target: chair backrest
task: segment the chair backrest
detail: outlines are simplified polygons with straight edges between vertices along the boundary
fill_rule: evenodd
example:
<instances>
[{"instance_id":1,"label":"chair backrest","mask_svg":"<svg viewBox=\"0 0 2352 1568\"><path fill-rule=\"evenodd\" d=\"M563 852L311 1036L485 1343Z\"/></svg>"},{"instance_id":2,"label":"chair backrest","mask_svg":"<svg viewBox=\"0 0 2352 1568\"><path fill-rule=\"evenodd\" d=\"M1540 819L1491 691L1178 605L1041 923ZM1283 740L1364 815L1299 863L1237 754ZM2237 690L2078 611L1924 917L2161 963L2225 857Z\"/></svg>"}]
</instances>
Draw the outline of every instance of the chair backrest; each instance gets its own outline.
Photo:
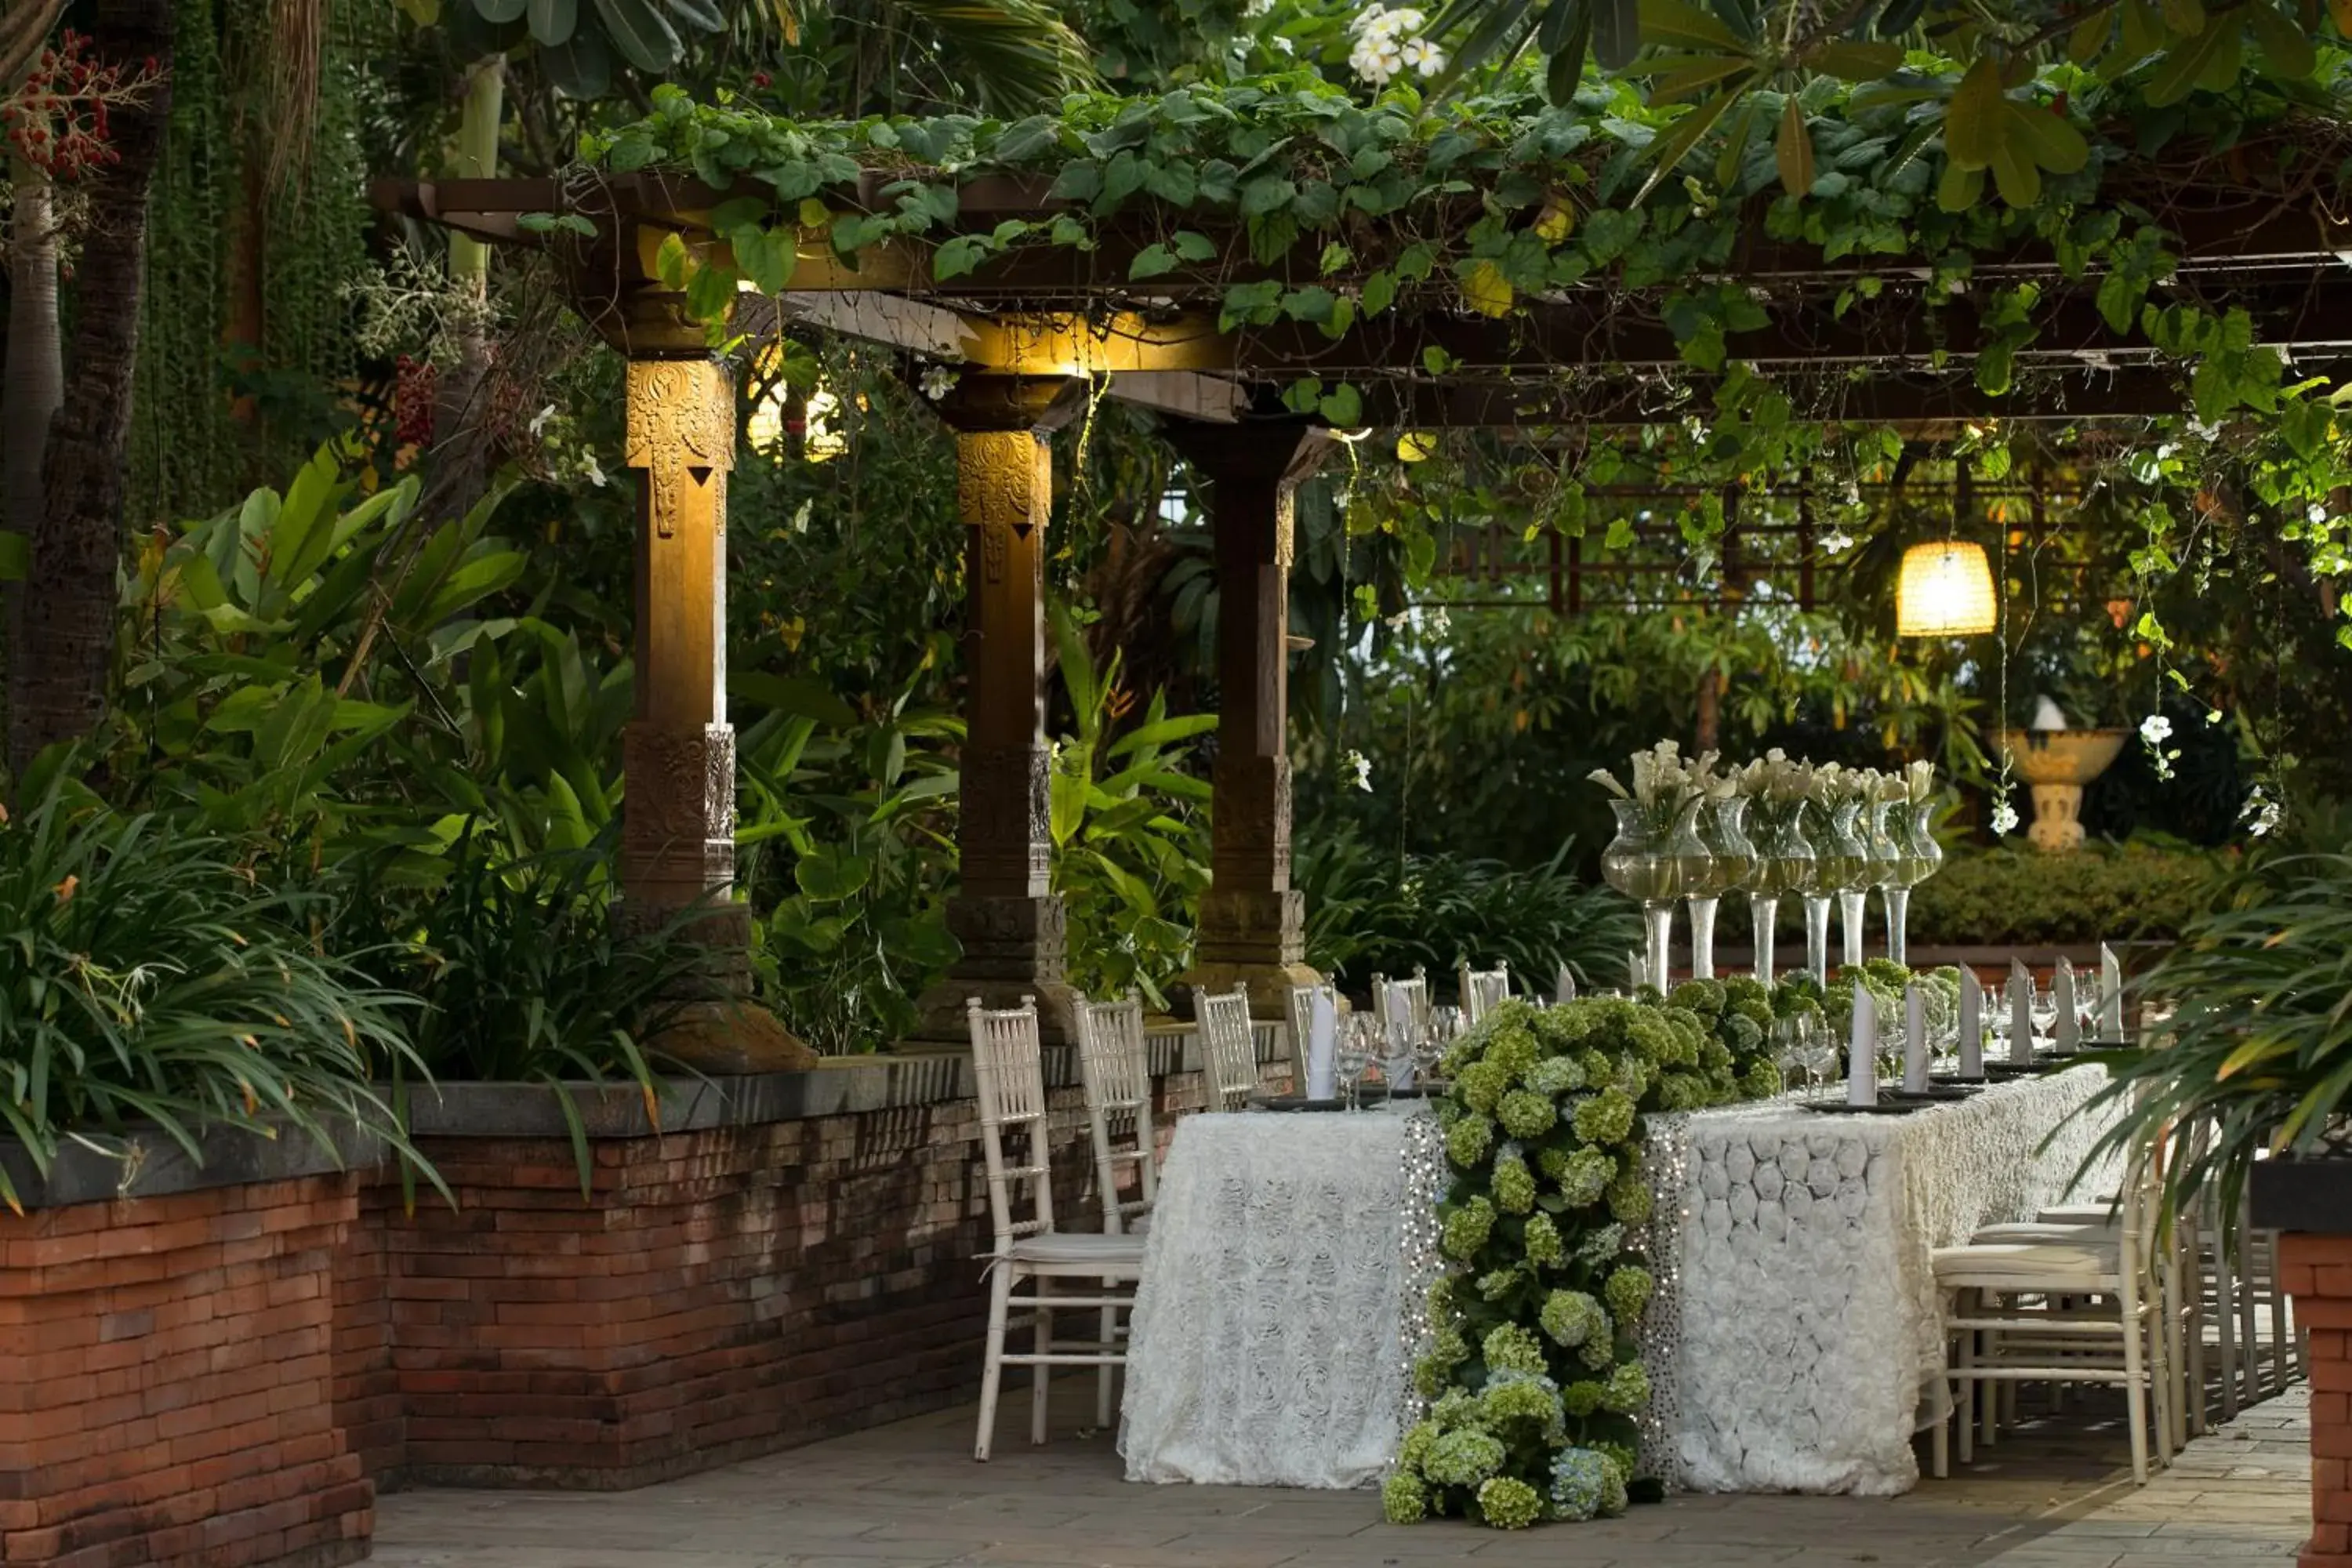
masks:
<instances>
[{"instance_id":1,"label":"chair backrest","mask_svg":"<svg viewBox=\"0 0 2352 1568\"><path fill-rule=\"evenodd\" d=\"M1314 1006L1318 994L1328 998L1331 1004L1336 1025L1339 1009L1337 987L1328 984L1290 987L1287 998L1289 1048L1295 1092L1306 1094Z\"/></svg>"},{"instance_id":2,"label":"chair backrest","mask_svg":"<svg viewBox=\"0 0 2352 1568\"><path fill-rule=\"evenodd\" d=\"M1498 960L1491 971L1473 971L1465 961L1458 971L1462 1010L1465 1025L1475 1024L1509 997L1509 984L1507 962Z\"/></svg>"},{"instance_id":3,"label":"chair backrest","mask_svg":"<svg viewBox=\"0 0 2352 1568\"><path fill-rule=\"evenodd\" d=\"M1112 1002L1080 1001L1077 1011L1079 1059L1090 1126L1105 1232L1123 1234L1127 1219L1151 1208L1156 1188L1156 1146L1151 1117L1151 1092L1140 998L1132 993L1127 999ZM1120 1168L1130 1164L1137 1170L1136 1196L1121 1197Z\"/></svg>"},{"instance_id":4,"label":"chair backrest","mask_svg":"<svg viewBox=\"0 0 2352 1568\"><path fill-rule=\"evenodd\" d=\"M1424 968L1417 964L1412 980L1391 981L1377 973L1372 978L1375 1018L1384 1037L1393 1037L1396 1023L1393 1010L1401 1005L1410 1030L1416 1035L1425 1033L1431 1024L1432 1002Z\"/></svg>"},{"instance_id":5,"label":"chair backrest","mask_svg":"<svg viewBox=\"0 0 2352 1568\"><path fill-rule=\"evenodd\" d=\"M1002 1253L1021 1237L1051 1232L1055 1229L1046 1101L1042 1068L1042 1045L1034 997L1025 997L1018 1009L988 1010L975 997L967 1001L982 1142L996 1250Z\"/></svg>"},{"instance_id":6,"label":"chair backrest","mask_svg":"<svg viewBox=\"0 0 2352 1568\"><path fill-rule=\"evenodd\" d=\"M1210 1110L1241 1110L1259 1088L1260 1079L1246 987L1238 984L1230 994L1199 994L1196 1007Z\"/></svg>"}]
</instances>

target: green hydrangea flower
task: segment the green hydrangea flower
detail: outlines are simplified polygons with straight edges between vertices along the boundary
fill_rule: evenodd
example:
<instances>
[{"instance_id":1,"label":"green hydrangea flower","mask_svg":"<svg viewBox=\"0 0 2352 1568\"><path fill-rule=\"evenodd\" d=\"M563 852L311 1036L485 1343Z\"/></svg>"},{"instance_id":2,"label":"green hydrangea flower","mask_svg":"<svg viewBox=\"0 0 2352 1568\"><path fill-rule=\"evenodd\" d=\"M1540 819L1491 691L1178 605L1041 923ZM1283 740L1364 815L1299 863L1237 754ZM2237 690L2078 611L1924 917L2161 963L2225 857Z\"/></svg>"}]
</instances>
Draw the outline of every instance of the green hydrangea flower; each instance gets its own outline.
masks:
<instances>
[{"instance_id":1,"label":"green hydrangea flower","mask_svg":"<svg viewBox=\"0 0 2352 1568\"><path fill-rule=\"evenodd\" d=\"M1397 1462L1401 1471L1418 1471L1441 1434L1441 1429L1433 1420L1423 1419L1410 1428L1401 1443Z\"/></svg>"},{"instance_id":2,"label":"green hydrangea flower","mask_svg":"<svg viewBox=\"0 0 2352 1568\"><path fill-rule=\"evenodd\" d=\"M1481 1345L1484 1361L1491 1373L1515 1370L1533 1373L1543 1373L1547 1364L1541 1343L1533 1332L1519 1324L1505 1323L1489 1331Z\"/></svg>"},{"instance_id":3,"label":"green hydrangea flower","mask_svg":"<svg viewBox=\"0 0 2352 1568\"><path fill-rule=\"evenodd\" d=\"M1601 1195L1609 1190L1609 1184L1617 1179L1617 1161L1599 1149L1580 1149L1565 1158L1559 1176L1559 1195L1567 1200L1570 1208L1588 1208L1601 1201Z\"/></svg>"},{"instance_id":4,"label":"green hydrangea flower","mask_svg":"<svg viewBox=\"0 0 2352 1568\"><path fill-rule=\"evenodd\" d=\"M1601 1403L1603 1407L1615 1414L1631 1415L1638 1413L1647 1405L1651 1391L1646 1371L1637 1360L1621 1363L1612 1370L1606 1383Z\"/></svg>"},{"instance_id":5,"label":"green hydrangea flower","mask_svg":"<svg viewBox=\"0 0 2352 1568\"><path fill-rule=\"evenodd\" d=\"M1579 1062L1568 1056L1549 1056L1538 1062L1527 1076L1527 1086L1532 1092L1549 1097L1554 1097L1583 1088L1587 1079Z\"/></svg>"},{"instance_id":6,"label":"green hydrangea flower","mask_svg":"<svg viewBox=\"0 0 2352 1568\"><path fill-rule=\"evenodd\" d=\"M1490 1236L1496 1216L1493 1205L1484 1194L1475 1195L1444 1219L1441 1236L1441 1247L1445 1255L1459 1261L1468 1261L1485 1246Z\"/></svg>"},{"instance_id":7,"label":"green hydrangea flower","mask_svg":"<svg viewBox=\"0 0 2352 1568\"><path fill-rule=\"evenodd\" d=\"M1444 1138L1449 1161L1459 1169L1473 1170L1485 1160L1493 1147L1495 1125L1483 1115L1463 1115L1456 1120L1445 1130Z\"/></svg>"},{"instance_id":8,"label":"green hydrangea flower","mask_svg":"<svg viewBox=\"0 0 2352 1568\"><path fill-rule=\"evenodd\" d=\"M1570 1049L1584 1039L1593 1026L1594 1017L1591 1002L1580 1001L1568 1006L1539 1009L1531 1026L1539 1046L1549 1055L1557 1055Z\"/></svg>"},{"instance_id":9,"label":"green hydrangea flower","mask_svg":"<svg viewBox=\"0 0 2352 1568\"><path fill-rule=\"evenodd\" d=\"M1496 1114L1502 1127L1515 1138L1534 1139L1549 1131L1557 1121L1557 1111L1551 1097L1521 1088L1507 1093L1498 1104Z\"/></svg>"},{"instance_id":10,"label":"green hydrangea flower","mask_svg":"<svg viewBox=\"0 0 2352 1568\"><path fill-rule=\"evenodd\" d=\"M1546 1178L1557 1183L1561 1179L1568 1166L1570 1156L1567 1151L1546 1146L1537 1152L1537 1167Z\"/></svg>"},{"instance_id":11,"label":"green hydrangea flower","mask_svg":"<svg viewBox=\"0 0 2352 1568\"><path fill-rule=\"evenodd\" d=\"M1502 1069L1510 1080L1518 1081L1535 1064L1540 1056L1534 1035L1522 1017L1501 1024L1487 1048L1486 1061Z\"/></svg>"},{"instance_id":12,"label":"green hydrangea flower","mask_svg":"<svg viewBox=\"0 0 2352 1568\"><path fill-rule=\"evenodd\" d=\"M1721 981L1727 1008L1737 1008L1746 1005L1762 1004L1769 1008L1771 994L1771 985L1748 975L1735 975Z\"/></svg>"},{"instance_id":13,"label":"green hydrangea flower","mask_svg":"<svg viewBox=\"0 0 2352 1568\"><path fill-rule=\"evenodd\" d=\"M1585 1521L1602 1514L1612 1467L1608 1456L1593 1447L1573 1447L1562 1449L1553 1459L1549 1501L1553 1519L1565 1521Z\"/></svg>"},{"instance_id":14,"label":"green hydrangea flower","mask_svg":"<svg viewBox=\"0 0 2352 1568\"><path fill-rule=\"evenodd\" d=\"M1708 1103L1711 1098L1706 1080L1687 1072L1675 1071L1663 1074L1659 1086L1659 1108L1668 1112L1682 1112L1697 1109Z\"/></svg>"},{"instance_id":15,"label":"green hydrangea flower","mask_svg":"<svg viewBox=\"0 0 2352 1568\"><path fill-rule=\"evenodd\" d=\"M1637 1463L1637 1454L1632 1447L1621 1442L1596 1440L1591 1446L1610 1459L1618 1472L1621 1486L1633 1476Z\"/></svg>"},{"instance_id":16,"label":"green hydrangea flower","mask_svg":"<svg viewBox=\"0 0 2352 1568\"><path fill-rule=\"evenodd\" d=\"M1511 1075L1498 1063L1490 1058L1471 1063L1454 1075L1452 1095L1470 1110L1489 1115L1511 1084Z\"/></svg>"},{"instance_id":17,"label":"green hydrangea flower","mask_svg":"<svg viewBox=\"0 0 2352 1568\"><path fill-rule=\"evenodd\" d=\"M1515 1478L1497 1476L1484 1482L1477 1494L1478 1510L1486 1523L1496 1529L1516 1530L1528 1528L1544 1515L1544 1500L1530 1485Z\"/></svg>"},{"instance_id":18,"label":"green hydrangea flower","mask_svg":"<svg viewBox=\"0 0 2352 1568\"><path fill-rule=\"evenodd\" d=\"M1578 1355L1583 1365L1593 1372L1601 1372L1609 1369L1616 1358L1616 1342L1613 1326L1604 1334L1597 1335L1579 1349Z\"/></svg>"},{"instance_id":19,"label":"green hydrangea flower","mask_svg":"<svg viewBox=\"0 0 2352 1568\"><path fill-rule=\"evenodd\" d=\"M1617 1321L1629 1323L1639 1322L1654 1289L1654 1279L1649 1270L1635 1264L1616 1268L1609 1276L1602 1289L1610 1310Z\"/></svg>"},{"instance_id":20,"label":"green hydrangea flower","mask_svg":"<svg viewBox=\"0 0 2352 1568\"><path fill-rule=\"evenodd\" d=\"M1481 1276L1475 1283L1475 1288L1483 1300L1490 1302L1498 1299L1518 1282L1520 1276L1517 1269L1496 1269Z\"/></svg>"},{"instance_id":21,"label":"green hydrangea flower","mask_svg":"<svg viewBox=\"0 0 2352 1568\"><path fill-rule=\"evenodd\" d=\"M1537 1193L1535 1179L1523 1159L1505 1156L1496 1162L1490 1184L1496 1205L1506 1214L1527 1215L1534 1208Z\"/></svg>"},{"instance_id":22,"label":"green hydrangea flower","mask_svg":"<svg viewBox=\"0 0 2352 1568\"><path fill-rule=\"evenodd\" d=\"M1456 1387L1448 1391L1435 1401L1429 1418L1444 1432L1475 1425L1478 1416L1479 1407L1477 1396L1466 1390Z\"/></svg>"},{"instance_id":23,"label":"green hydrangea flower","mask_svg":"<svg viewBox=\"0 0 2352 1568\"><path fill-rule=\"evenodd\" d=\"M1652 1195L1646 1179L1628 1174L1612 1183L1608 1194L1608 1205L1613 1217L1628 1226L1646 1224L1653 1212Z\"/></svg>"},{"instance_id":24,"label":"green hydrangea flower","mask_svg":"<svg viewBox=\"0 0 2352 1568\"><path fill-rule=\"evenodd\" d=\"M1744 1018L1756 1025L1760 1032L1768 1032L1776 1016L1769 1001L1738 1002L1727 1014L1727 1017L1735 1016Z\"/></svg>"},{"instance_id":25,"label":"green hydrangea flower","mask_svg":"<svg viewBox=\"0 0 2352 1568\"><path fill-rule=\"evenodd\" d=\"M1735 1013L1727 1016L1718 1027L1718 1036L1736 1055L1750 1053L1761 1048L1764 1039L1764 1027L1746 1016Z\"/></svg>"},{"instance_id":26,"label":"green hydrangea flower","mask_svg":"<svg viewBox=\"0 0 2352 1568\"><path fill-rule=\"evenodd\" d=\"M1402 1472L1390 1476L1382 1484L1381 1496L1383 1515L1390 1523L1403 1525L1420 1521L1427 1516L1427 1500L1424 1486L1416 1476Z\"/></svg>"},{"instance_id":27,"label":"green hydrangea flower","mask_svg":"<svg viewBox=\"0 0 2352 1568\"><path fill-rule=\"evenodd\" d=\"M1727 1003L1727 990L1725 984L1713 979L1694 978L1677 984L1670 994L1668 1004L1710 1018L1721 1014Z\"/></svg>"},{"instance_id":28,"label":"green hydrangea flower","mask_svg":"<svg viewBox=\"0 0 2352 1568\"><path fill-rule=\"evenodd\" d=\"M1531 1263L1542 1268L1557 1268L1565 1264L1566 1257L1563 1240L1550 1214L1538 1211L1528 1217L1524 1227L1522 1244L1526 1256Z\"/></svg>"},{"instance_id":29,"label":"green hydrangea flower","mask_svg":"<svg viewBox=\"0 0 2352 1568\"><path fill-rule=\"evenodd\" d=\"M1426 1299L1430 1318L1434 1322L1444 1322L1451 1319L1454 1310L1454 1279L1450 1276L1444 1276L1436 1280L1429 1289Z\"/></svg>"},{"instance_id":30,"label":"green hydrangea flower","mask_svg":"<svg viewBox=\"0 0 2352 1568\"><path fill-rule=\"evenodd\" d=\"M1501 1470L1507 1456L1503 1443L1485 1431L1474 1426L1448 1432L1435 1442L1422 1469L1428 1479L1441 1485L1475 1487Z\"/></svg>"},{"instance_id":31,"label":"green hydrangea flower","mask_svg":"<svg viewBox=\"0 0 2352 1568\"><path fill-rule=\"evenodd\" d=\"M1624 1226L1617 1222L1594 1227L1585 1235L1574 1251L1578 1261L1596 1268L1612 1262L1622 1248Z\"/></svg>"},{"instance_id":32,"label":"green hydrangea flower","mask_svg":"<svg viewBox=\"0 0 2352 1568\"><path fill-rule=\"evenodd\" d=\"M1573 1128L1579 1138L1589 1144L1615 1145L1624 1142L1633 1128L1636 1102L1621 1089L1613 1087L1580 1102L1573 1114Z\"/></svg>"},{"instance_id":33,"label":"green hydrangea flower","mask_svg":"<svg viewBox=\"0 0 2352 1568\"><path fill-rule=\"evenodd\" d=\"M1644 1097L1663 1068L1629 1054L1620 1059L1612 1082L1614 1088L1637 1105Z\"/></svg>"},{"instance_id":34,"label":"green hydrangea flower","mask_svg":"<svg viewBox=\"0 0 2352 1568\"><path fill-rule=\"evenodd\" d=\"M1414 1363L1412 1380L1414 1390L1423 1399L1433 1399L1440 1395L1452 1381L1452 1368L1431 1356L1424 1355Z\"/></svg>"},{"instance_id":35,"label":"green hydrangea flower","mask_svg":"<svg viewBox=\"0 0 2352 1568\"><path fill-rule=\"evenodd\" d=\"M1528 1424L1539 1432L1547 1442L1556 1441L1564 1430L1564 1415L1556 1384L1546 1375L1507 1373L1491 1376L1481 1396L1482 1419L1490 1429L1503 1428L1515 1422Z\"/></svg>"},{"instance_id":36,"label":"green hydrangea flower","mask_svg":"<svg viewBox=\"0 0 2352 1568\"><path fill-rule=\"evenodd\" d=\"M1591 1381L1577 1381L1564 1389L1561 1395L1564 1409L1570 1417L1580 1419L1589 1416L1600 1408L1607 1392L1603 1384Z\"/></svg>"},{"instance_id":37,"label":"green hydrangea flower","mask_svg":"<svg viewBox=\"0 0 2352 1568\"><path fill-rule=\"evenodd\" d=\"M1741 1098L1754 1100L1768 1099L1781 1091L1782 1080L1780 1068L1769 1059L1759 1059L1752 1063L1739 1080L1738 1089Z\"/></svg>"},{"instance_id":38,"label":"green hydrangea flower","mask_svg":"<svg viewBox=\"0 0 2352 1568\"><path fill-rule=\"evenodd\" d=\"M1584 1071L1588 1085L1604 1085L1612 1080L1615 1068L1614 1058L1598 1048L1587 1048L1578 1059Z\"/></svg>"},{"instance_id":39,"label":"green hydrangea flower","mask_svg":"<svg viewBox=\"0 0 2352 1568\"><path fill-rule=\"evenodd\" d=\"M1730 1067L1732 1060L1731 1050L1722 1042L1711 1037L1702 1043L1698 1058L1700 1066L1711 1071Z\"/></svg>"},{"instance_id":40,"label":"green hydrangea flower","mask_svg":"<svg viewBox=\"0 0 2352 1568\"><path fill-rule=\"evenodd\" d=\"M1606 1334L1608 1322L1598 1301L1591 1295L1578 1290L1556 1289L1548 1296L1539 1313L1539 1321L1544 1332L1563 1348L1576 1348L1586 1344L1596 1333Z\"/></svg>"}]
</instances>

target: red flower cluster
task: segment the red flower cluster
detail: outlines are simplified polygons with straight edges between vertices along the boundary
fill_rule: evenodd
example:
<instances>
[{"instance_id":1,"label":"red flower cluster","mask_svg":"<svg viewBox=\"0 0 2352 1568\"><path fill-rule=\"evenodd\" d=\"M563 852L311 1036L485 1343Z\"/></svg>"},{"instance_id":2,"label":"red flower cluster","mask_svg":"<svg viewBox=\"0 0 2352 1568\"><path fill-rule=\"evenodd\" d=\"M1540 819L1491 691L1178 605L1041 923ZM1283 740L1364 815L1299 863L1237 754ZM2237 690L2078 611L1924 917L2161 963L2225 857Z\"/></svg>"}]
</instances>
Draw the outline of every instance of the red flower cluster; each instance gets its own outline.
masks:
<instances>
[{"instance_id":1,"label":"red flower cluster","mask_svg":"<svg viewBox=\"0 0 2352 1568\"><path fill-rule=\"evenodd\" d=\"M152 58L137 72L97 59L87 36L67 28L57 44L40 54L20 89L0 103L0 124L19 156L54 179L72 179L120 161L120 154L110 143L109 109L133 101L152 85L158 72Z\"/></svg>"},{"instance_id":2,"label":"red flower cluster","mask_svg":"<svg viewBox=\"0 0 2352 1568\"><path fill-rule=\"evenodd\" d=\"M396 442L403 446L429 447L434 437L437 375L433 364L402 354L396 360L393 402Z\"/></svg>"}]
</instances>

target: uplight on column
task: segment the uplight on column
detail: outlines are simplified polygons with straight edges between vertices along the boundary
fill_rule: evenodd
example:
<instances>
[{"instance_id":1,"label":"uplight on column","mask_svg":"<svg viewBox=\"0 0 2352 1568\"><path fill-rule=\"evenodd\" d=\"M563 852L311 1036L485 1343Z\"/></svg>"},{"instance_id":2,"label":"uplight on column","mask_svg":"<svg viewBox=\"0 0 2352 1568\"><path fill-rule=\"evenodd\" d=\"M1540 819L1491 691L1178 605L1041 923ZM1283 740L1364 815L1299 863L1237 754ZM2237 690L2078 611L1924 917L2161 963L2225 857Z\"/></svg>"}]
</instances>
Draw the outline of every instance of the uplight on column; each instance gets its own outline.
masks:
<instances>
[{"instance_id":1,"label":"uplight on column","mask_svg":"<svg viewBox=\"0 0 2352 1568\"><path fill-rule=\"evenodd\" d=\"M1927 638L1973 636L1993 631L1999 621L1994 585L1985 550L1974 542L1948 540L1910 547L1903 557L1896 592L1897 636Z\"/></svg>"}]
</instances>

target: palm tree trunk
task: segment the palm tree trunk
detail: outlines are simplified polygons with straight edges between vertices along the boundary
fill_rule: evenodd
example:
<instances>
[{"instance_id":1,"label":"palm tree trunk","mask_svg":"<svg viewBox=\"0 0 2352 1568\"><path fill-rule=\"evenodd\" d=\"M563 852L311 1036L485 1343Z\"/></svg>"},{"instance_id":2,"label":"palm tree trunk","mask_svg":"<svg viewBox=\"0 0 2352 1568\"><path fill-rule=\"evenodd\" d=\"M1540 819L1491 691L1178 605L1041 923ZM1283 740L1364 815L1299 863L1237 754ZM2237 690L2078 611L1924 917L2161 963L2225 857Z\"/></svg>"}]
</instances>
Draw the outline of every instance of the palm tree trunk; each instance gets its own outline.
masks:
<instances>
[{"instance_id":1,"label":"palm tree trunk","mask_svg":"<svg viewBox=\"0 0 2352 1568\"><path fill-rule=\"evenodd\" d=\"M10 160L14 195L8 248L10 294L5 383L0 381L0 531L16 537L7 552L26 552L43 509L42 467L47 430L63 396L58 291L58 255L51 191L46 173L18 159ZM0 572L0 639L6 639L21 615L23 584ZM0 640L0 657L5 657L5 640Z\"/></svg>"},{"instance_id":2,"label":"palm tree trunk","mask_svg":"<svg viewBox=\"0 0 2352 1568\"><path fill-rule=\"evenodd\" d=\"M102 715L114 625L128 437L136 367L150 184L163 148L170 111L171 0L98 0L91 27L92 50L100 62L120 63L126 79L152 68L153 89L111 113L111 145L117 160L94 172L89 183L88 224L79 271L71 353L60 405L50 423L43 468L44 507L34 531L29 585L9 668L8 758L17 773L42 746L87 733Z\"/></svg>"}]
</instances>

